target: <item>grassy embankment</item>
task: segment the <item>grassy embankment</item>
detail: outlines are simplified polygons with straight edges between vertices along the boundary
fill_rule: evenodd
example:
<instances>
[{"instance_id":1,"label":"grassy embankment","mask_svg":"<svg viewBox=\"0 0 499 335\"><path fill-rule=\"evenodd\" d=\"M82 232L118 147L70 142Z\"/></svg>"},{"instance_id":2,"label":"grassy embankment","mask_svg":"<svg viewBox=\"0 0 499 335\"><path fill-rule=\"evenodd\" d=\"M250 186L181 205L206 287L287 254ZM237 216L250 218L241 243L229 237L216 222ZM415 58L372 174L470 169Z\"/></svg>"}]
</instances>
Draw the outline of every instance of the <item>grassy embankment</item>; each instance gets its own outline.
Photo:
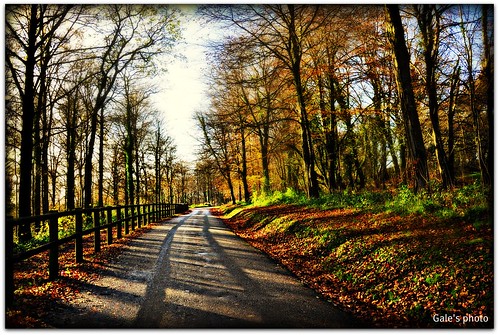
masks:
<instances>
[{"instance_id":1,"label":"grassy embankment","mask_svg":"<svg viewBox=\"0 0 499 335\"><path fill-rule=\"evenodd\" d=\"M256 199L252 205L223 206L218 209L228 225L238 234L285 265L311 287L342 308L350 311L374 327L493 327L493 231L492 216L486 196L476 184L449 192L438 192L416 196L405 187L391 193L345 193L324 196L313 201L290 191Z\"/></svg>"}]
</instances>

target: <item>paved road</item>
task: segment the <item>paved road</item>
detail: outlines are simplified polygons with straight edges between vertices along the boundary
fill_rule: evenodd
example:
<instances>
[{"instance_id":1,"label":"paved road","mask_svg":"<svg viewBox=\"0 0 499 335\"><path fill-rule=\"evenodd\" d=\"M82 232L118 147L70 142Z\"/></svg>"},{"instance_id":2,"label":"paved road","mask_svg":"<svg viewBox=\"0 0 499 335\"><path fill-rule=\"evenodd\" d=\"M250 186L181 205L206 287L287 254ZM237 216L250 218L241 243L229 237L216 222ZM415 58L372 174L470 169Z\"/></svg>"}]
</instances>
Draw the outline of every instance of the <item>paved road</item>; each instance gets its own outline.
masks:
<instances>
[{"instance_id":1,"label":"paved road","mask_svg":"<svg viewBox=\"0 0 499 335\"><path fill-rule=\"evenodd\" d=\"M93 285L87 285L73 305L60 311L52 324L59 327L96 328L296 328L343 328L360 326L352 317L342 312L329 303L316 297L315 291L305 287L289 272L233 234L220 220L212 216L208 209L195 209L190 214L178 217L157 226L134 241L117 260L108 266L102 278Z\"/></svg>"}]
</instances>

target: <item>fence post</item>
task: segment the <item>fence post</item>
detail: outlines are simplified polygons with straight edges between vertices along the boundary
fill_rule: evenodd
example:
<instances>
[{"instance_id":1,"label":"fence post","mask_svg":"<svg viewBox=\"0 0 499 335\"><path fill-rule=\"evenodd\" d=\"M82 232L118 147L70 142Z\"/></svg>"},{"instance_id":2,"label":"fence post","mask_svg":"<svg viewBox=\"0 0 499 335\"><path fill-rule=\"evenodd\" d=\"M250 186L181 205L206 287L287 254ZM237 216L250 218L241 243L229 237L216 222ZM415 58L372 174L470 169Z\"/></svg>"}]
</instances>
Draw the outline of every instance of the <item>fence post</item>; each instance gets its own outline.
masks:
<instances>
[{"instance_id":1,"label":"fence post","mask_svg":"<svg viewBox=\"0 0 499 335\"><path fill-rule=\"evenodd\" d=\"M149 224L152 223L151 208L151 204L147 204L146 207L147 205L147 212L148 222Z\"/></svg>"},{"instance_id":2,"label":"fence post","mask_svg":"<svg viewBox=\"0 0 499 335\"><path fill-rule=\"evenodd\" d=\"M112 244L113 237L112 228L112 208L113 207L109 206L107 208L107 226L108 224L107 233L107 244L110 245Z\"/></svg>"},{"instance_id":3,"label":"fence post","mask_svg":"<svg viewBox=\"0 0 499 335\"><path fill-rule=\"evenodd\" d=\"M151 224L152 223L151 219L151 215L150 211L151 209L150 204L147 204L144 208L147 213L147 216L146 214L148 224Z\"/></svg>"},{"instance_id":4,"label":"fence post","mask_svg":"<svg viewBox=\"0 0 499 335\"><path fill-rule=\"evenodd\" d=\"M131 228L133 232L136 228L136 205L132 205L131 207L132 213L132 217Z\"/></svg>"},{"instance_id":5,"label":"fence post","mask_svg":"<svg viewBox=\"0 0 499 335\"><path fill-rule=\"evenodd\" d=\"M57 211L49 211L50 214L54 214L49 217L49 240L51 244L49 250L49 280L53 280L57 278L59 269L58 258L58 218Z\"/></svg>"},{"instance_id":6,"label":"fence post","mask_svg":"<svg viewBox=\"0 0 499 335\"><path fill-rule=\"evenodd\" d=\"M14 274L12 256L13 256L14 240L14 227L11 221L13 217L8 215L6 218L6 236L5 240L6 256L6 280L5 284L6 298L6 307L11 307L14 301Z\"/></svg>"},{"instance_id":7,"label":"fence post","mask_svg":"<svg viewBox=\"0 0 499 335\"><path fill-rule=\"evenodd\" d=\"M120 239L122 236L122 231L121 212L121 207L117 207L116 213L117 219L117 239Z\"/></svg>"},{"instance_id":8,"label":"fence post","mask_svg":"<svg viewBox=\"0 0 499 335\"><path fill-rule=\"evenodd\" d=\"M141 212L140 208L141 210L141 205L139 204L137 204L137 223L139 230L141 227Z\"/></svg>"},{"instance_id":9,"label":"fence post","mask_svg":"<svg viewBox=\"0 0 499 335\"><path fill-rule=\"evenodd\" d=\"M95 253L100 252L101 248L100 247L100 228L99 230L100 224L100 209L94 209L94 229L95 227L94 234L94 251Z\"/></svg>"},{"instance_id":10,"label":"fence post","mask_svg":"<svg viewBox=\"0 0 499 335\"><path fill-rule=\"evenodd\" d=\"M129 233L129 223L130 217L129 206L127 205L126 204L124 208L125 222L125 235L128 235Z\"/></svg>"},{"instance_id":11,"label":"fence post","mask_svg":"<svg viewBox=\"0 0 499 335\"><path fill-rule=\"evenodd\" d=\"M77 209L75 216L75 259L77 263L79 263L83 262L83 224L82 213L81 209Z\"/></svg>"}]
</instances>

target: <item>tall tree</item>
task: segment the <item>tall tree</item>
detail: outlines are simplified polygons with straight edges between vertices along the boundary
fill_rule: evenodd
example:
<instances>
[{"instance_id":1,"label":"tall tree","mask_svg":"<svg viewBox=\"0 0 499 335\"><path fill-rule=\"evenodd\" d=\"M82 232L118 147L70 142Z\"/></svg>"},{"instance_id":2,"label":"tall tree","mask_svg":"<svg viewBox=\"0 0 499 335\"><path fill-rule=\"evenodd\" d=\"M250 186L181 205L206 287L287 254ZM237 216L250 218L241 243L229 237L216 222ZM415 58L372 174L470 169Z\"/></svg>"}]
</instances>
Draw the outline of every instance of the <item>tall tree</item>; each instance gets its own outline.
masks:
<instances>
[{"instance_id":1,"label":"tall tree","mask_svg":"<svg viewBox=\"0 0 499 335\"><path fill-rule=\"evenodd\" d=\"M153 113L149 99L151 95L154 91L139 84L138 77L131 73L124 73L122 80L123 86L123 90L120 98L116 99L115 106L115 113L109 118L120 131L121 135L122 148L125 159L125 192L127 204L136 204L140 202L140 166L142 154L146 151L145 140L148 134L154 132L152 125Z\"/></svg>"},{"instance_id":2,"label":"tall tree","mask_svg":"<svg viewBox=\"0 0 499 335\"><path fill-rule=\"evenodd\" d=\"M236 200L232 173L233 169L233 149L231 149L231 145L233 145L231 138L232 134L232 129L229 129L230 125L223 122L212 115L204 115L199 112L196 116L199 126L203 134L203 141L202 143L207 155L213 158L220 173L227 183L229 189L231 202L236 205Z\"/></svg>"},{"instance_id":3,"label":"tall tree","mask_svg":"<svg viewBox=\"0 0 499 335\"><path fill-rule=\"evenodd\" d=\"M456 61L452 74L450 78L449 92L447 114L447 118L448 138L447 142L448 156L448 161L449 171L453 180L455 180L456 175L455 170L455 141L454 120L456 112L456 103L459 92L460 74L460 70L459 61Z\"/></svg>"},{"instance_id":4,"label":"tall tree","mask_svg":"<svg viewBox=\"0 0 499 335\"><path fill-rule=\"evenodd\" d=\"M459 5L460 27L464 50L463 57L464 68L466 73L466 82L468 89L473 128L473 132L476 150L476 158L481 176L482 183L486 186L490 184L490 175L488 169L486 154L486 150L483 137L484 127L481 121L481 109L479 95L477 91L478 81L475 75L478 71L475 71L476 50L475 43L476 33L483 29L479 29L479 24L482 20L477 20L476 16L483 13L475 6L469 6ZM484 56L482 58L482 70L487 63L483 61L491 55L486 46ZM489 82L489 78L485 78L485 82ZM470 21L473 26L470 29ZM484 39L489 43L488 38Z\"/></svg>"},{"instance_id":5,"label":"tall tree","mask_svg":"<svg viewBox=\"0 0 499 335\"><path fill-rule=\"evenodd\" d=\"M416 106L412 82L410 66L410 58L405 39L405 35L400 14L398 5L386 5L387 15L387 22L386 27L392 47L394 57L394 65L396 73L397 84L407 140L409 147L409 152L414 174L415 190L417 192L426 188L429 178L426 153L421 127Z\"/></svg>"},{"instance_id":6,"label":"tall tree","mask_svg":"<svg viewBox=\"0 0 499 335\"><path fill-rule=\"evenodd\" d=\"M442 136L439 119L439 105L437 89L437 69L439 62L439 52L441 27L441 13L445 10L446 6L427 4L421 5L414 5L415 12L422 38L422 42L425 67L425 86L428 99L428 107L433 133L433 140L435 147L438 167L444 188L450 187L454 184L453 177L448 162L447 155L445 151Z\"/></svg>"},{"instance_id":7,"label":"tall tree","mask_svg":"<svg viewBox=\"0 0 499 335\"><path fill-rule=\"evenodd\" d=\"M310 197L319 197L319 187L315 165L315 160L309 116L305 94L305 81L302 76L303 56L306 51L306 40L311 34L316 29L327 19L327 15L320 15L322 6L287 4L289 5L277 5L245 6L229 7L227 14L223 10L213 14L217 18L229 21L253 38L255 42L260 45L283 63L290 73L295 90L297 107L301 129L302 144L301 148L304 166L306 172L307 192Z\"/></svg>"},{"instance_id":8,"label":"tall tree","mask_svg":"<svg viewBox=\"0 0 499 335\"><path fill-rule=\"evenodd\" d=\"M80 89L74 89L72 87L66 91L72 94L66 94L65 100L61 102L59 110L65 131L65 143L62 143L62 146L65 151L66 157L66 164L67 168L66 175L66 208L70 210L75 208L75 175L76 165L77 145L81 138L78 132L78 128L79 118L82 113L82 104L80 101Z\"/></svg>"},{"instance_id":9,"label":"tall tree","mask_svg":"<svg viewBox=\"0 0 499 335\"><path fill-rule=\"evenodd\" d=\"M36 102L42 103L40 98L44 96L46 92L39 92L38 75L46 70L51 58L54 54L51 48L55 47L50 42L66 18L71 6L34 5L9 5L6 9L6 64L9 75L21 98L22 114L21 146L20 161L21 168L20 173L19 202L24 205L19 206L18 216L22 217L31 215L32 211L31 205L32 199L33 152L34 146L33 133L37 118ZM20 240L27 240L31 238L30 226L24 225L20 227L19 236Z\"/></svg>"},{"instance_id":10,"label":"tall tree","mask_svg":"<svg viewBox=\"0 0 499 335\"><path fill-rule=\"evenodd\" d=\"M486 103L486 109L488 125L488 134L489 150L487 158L487 167L488 177L484 181L489 185L494 185L493 176L494 162L493 158L494 146L493 118L494 104L494 57L493 53L494 29L494 9L492 5L488 4L482 4L482 30L483 48L482 67L483 79L485 87Z\"/></svg>"},{"instance_id":11,"label":"tall tree","mask_svg":"<svg viewBox=\"0 0 499 335\"><path fill-rule=\"evenodd\" d=\"M154 137L151 139L150 148L153 154L154 158L154 174L155 178L154 195L154 199L157 204L162 201L166 201L166 197L162 191L163 190L162 183L164 176L164 170L165 160L169 157L168 153L170 149L174 147L172 138L164 134L164 127L161 122L158 121L155 127Z\"/></svg>"}]
</instances>

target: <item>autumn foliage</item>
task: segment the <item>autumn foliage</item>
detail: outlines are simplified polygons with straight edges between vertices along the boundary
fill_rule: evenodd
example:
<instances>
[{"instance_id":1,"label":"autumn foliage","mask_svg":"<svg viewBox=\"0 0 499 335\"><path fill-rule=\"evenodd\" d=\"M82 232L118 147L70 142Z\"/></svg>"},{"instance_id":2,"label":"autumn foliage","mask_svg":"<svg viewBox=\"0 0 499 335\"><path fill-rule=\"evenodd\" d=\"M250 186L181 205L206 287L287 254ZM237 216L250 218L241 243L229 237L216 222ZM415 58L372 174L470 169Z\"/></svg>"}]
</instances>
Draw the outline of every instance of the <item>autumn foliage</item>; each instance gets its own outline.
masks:
<instances>
[{"instance_id":1,"label":"autumn foliage","mask_svg":"<svg viewBox=\"0 0 499 335\"><path fill-rule=\"evenodd\" d=\"M263 206L222 208L218 213L226 212L225 221L236 233L286 266L307 284L333 303L357 316L370 327L409 328L419 327L440 328L468 327L477 328L491 328L493 324L493 240L492 227L486 211L471 217L465 214L445 217L442 212L402 213L391 210L364 210L351 206L329 209L303 205L281 204ZM462 322L466 316L478 322Z\"/></svg>"}]
</instances>

